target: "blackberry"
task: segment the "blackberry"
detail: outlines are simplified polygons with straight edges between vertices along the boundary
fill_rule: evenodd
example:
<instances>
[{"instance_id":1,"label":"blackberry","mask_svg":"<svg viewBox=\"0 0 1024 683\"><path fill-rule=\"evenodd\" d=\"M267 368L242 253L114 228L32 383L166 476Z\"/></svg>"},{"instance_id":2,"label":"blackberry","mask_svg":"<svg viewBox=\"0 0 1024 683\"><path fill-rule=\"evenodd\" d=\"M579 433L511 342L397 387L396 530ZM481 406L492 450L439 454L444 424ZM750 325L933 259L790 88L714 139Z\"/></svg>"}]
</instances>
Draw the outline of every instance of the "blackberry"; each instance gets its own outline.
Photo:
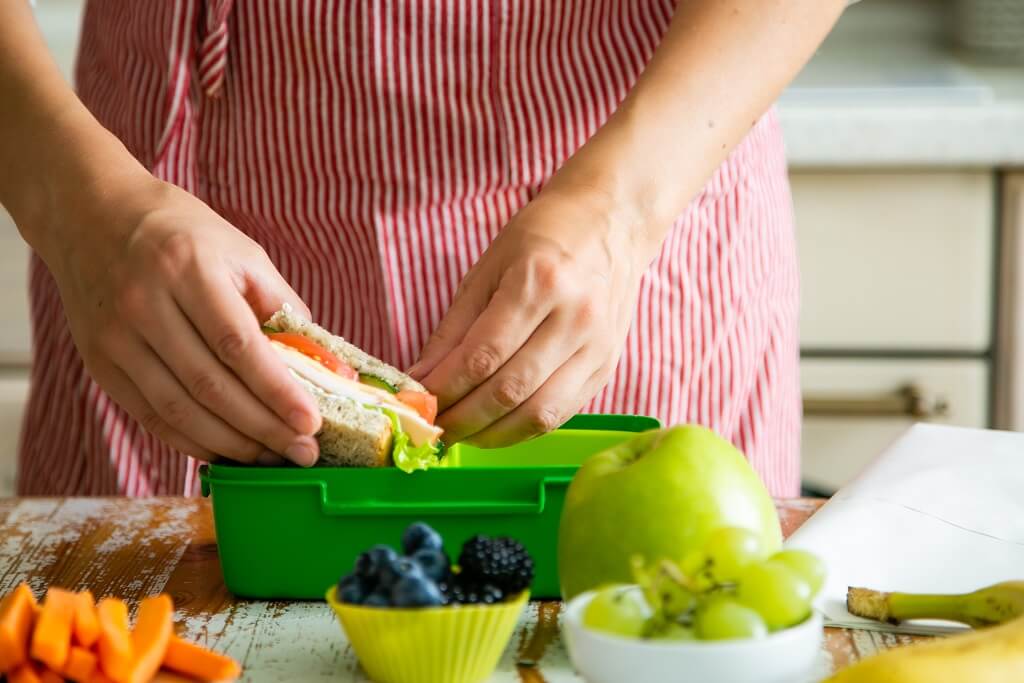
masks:
<instances>
[{"instance_id":1,"label":"blackberry","mask_svg":"<svg viewBox=\"0 0 1024 683\"><path fill-rule=\"evenodd\" d=\"M466 581L482 585L491 584L497 588L505 595L512 595L525 589L531 584L534 574L534 566L532 558L521 543L511 538L505 537L491 538L480 534L471 538L464 544L458 560L461 571L460 577Z\"/></svg>"},{"instance_id":2,"label":"blackberry","mask_svg":"<svg viewBox=\"0 0 1024 683\"><path fill-rule=\"evenodd\" d=\"M444 604L456 605L493 604L500 602L505 599L505 593L498 587L493 584L476 582L461 576L457 576L448 582L441 582L438 586L442 593Z\"/></svg>"}]
</instances>

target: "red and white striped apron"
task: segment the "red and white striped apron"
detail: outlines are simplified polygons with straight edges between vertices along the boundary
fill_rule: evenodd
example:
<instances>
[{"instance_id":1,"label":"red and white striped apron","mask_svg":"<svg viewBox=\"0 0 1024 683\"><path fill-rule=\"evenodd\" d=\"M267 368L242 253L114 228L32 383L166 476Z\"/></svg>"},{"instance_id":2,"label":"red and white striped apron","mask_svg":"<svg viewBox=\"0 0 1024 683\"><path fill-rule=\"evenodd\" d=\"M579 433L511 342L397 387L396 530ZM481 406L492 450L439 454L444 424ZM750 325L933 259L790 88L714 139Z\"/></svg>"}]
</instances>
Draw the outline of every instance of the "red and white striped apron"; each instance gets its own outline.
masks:
<instances>
[{"instance_id":1,"label":"red and white striped apron","mask_svg":"<svg viewBox=\"0 0 1024 683\"><path fill-rule=\"evenodd\" d=\"M313 0L299 3L268 0L91 0L86 9L77 72L79 94L90 109L155 175L186 188L263 246L321 323L395 365L408 366L444 313L461 277L515 212L532 198L557 167L603 123L629 90L658 44L673 14L673 0ZM797 341L798 278L791 209L781 134L773 112L766 114L719 169L668 235L662 251L645 275L625 351L611 382L586 410L657 415L664 423L699 422L716 429L741 447L776 496L797 493L800 416ZM37 257L30 275L36 362L20 457L19 491L23 494L187 494L196 492L196 465L150 436L90 380L71 340L55 284Z\"/></svg>"}]
</instances>

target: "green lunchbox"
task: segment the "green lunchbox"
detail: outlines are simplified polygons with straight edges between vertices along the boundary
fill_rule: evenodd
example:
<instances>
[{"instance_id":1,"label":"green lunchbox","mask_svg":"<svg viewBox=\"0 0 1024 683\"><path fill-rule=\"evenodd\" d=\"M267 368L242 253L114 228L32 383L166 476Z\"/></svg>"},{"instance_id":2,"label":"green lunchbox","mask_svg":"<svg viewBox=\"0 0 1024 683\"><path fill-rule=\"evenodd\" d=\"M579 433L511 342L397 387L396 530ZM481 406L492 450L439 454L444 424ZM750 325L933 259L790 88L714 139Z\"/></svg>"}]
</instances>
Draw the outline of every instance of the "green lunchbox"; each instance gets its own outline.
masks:
<instances>
[{"instance_id":1,"label":"green lunchbox","mask_svg":"<svg viewBox=\"0 0 1024 683\"><path fill-rule=\"evenodd\" d=\"M620 415L578 415L554 432L508 448L486 450L459 444L450 448L442 466L409 474L394 468L264 468L215 463L200 469L203 496L211 496L220 558L226 587L237 596L264 599L322 599L325 589L350 570L358 553L383 542L399 550L402 531L413 521L425 521L444 536L445 549L454 561L463 542L476 533L511 536L523 542L535 560L536 571L531 593L536 598L559 598L557 555L558 526L567 485L584 459L630 437L633 433L661 427L659 421L651 417Z\"/></svg>"}]
</instances>

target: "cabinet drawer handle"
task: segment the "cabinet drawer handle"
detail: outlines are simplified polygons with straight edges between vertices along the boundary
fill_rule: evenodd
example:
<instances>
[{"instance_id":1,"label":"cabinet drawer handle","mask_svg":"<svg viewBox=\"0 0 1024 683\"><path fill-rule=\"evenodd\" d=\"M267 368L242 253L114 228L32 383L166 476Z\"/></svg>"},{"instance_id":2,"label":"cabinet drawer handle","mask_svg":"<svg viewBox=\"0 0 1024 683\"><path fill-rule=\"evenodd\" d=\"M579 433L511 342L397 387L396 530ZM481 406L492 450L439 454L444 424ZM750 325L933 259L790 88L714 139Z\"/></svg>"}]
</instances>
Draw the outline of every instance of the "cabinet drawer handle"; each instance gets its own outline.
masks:
<instances>
[{"instance_id":1,"label":"cabinet drawer handle","mask_svg":"<svg viewBox=\"0 0 1024 683\"><path fill-rule=\"evenodd\" d=\"M901 387L891 394L874 397L836 397L806 396L803 402L804 414L809 416L856 417L907 417L922 420L940 418L948 415L948 402L943 397L935 397L929 400L919 386L912 384Z\"/></svg>"}]
</instances>

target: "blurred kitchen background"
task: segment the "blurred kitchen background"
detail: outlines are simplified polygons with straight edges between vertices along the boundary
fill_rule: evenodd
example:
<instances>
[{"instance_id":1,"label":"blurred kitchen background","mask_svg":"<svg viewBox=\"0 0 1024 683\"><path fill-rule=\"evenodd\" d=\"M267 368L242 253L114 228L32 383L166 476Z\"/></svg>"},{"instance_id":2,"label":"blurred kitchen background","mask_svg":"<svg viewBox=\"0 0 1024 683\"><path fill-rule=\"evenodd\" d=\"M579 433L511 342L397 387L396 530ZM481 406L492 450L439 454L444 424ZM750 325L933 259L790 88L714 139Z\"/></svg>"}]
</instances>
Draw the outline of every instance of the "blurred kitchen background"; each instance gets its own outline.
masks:
<instances>
[{"instance_id":1,"label":"blurred kitchen background","mask_svg":"<svg viewBox=\"0 0 1024 683\"><path fill-rule=\"evenodd\" d=\"M848 481L868 460L916 420L968 426L1024 429L1024 0L865 0L849 9L830 38L778 104L786 133L797 219L802 275L802 380L804 392L803 477L807 492L827 495ZM0 396L0 497L13 493L16 448L31 359L26 294L26 250L8 216L0 209ZM70 79L82 0L37 0L37 16L51 48Z\"/></svg>"}]
</instances>

